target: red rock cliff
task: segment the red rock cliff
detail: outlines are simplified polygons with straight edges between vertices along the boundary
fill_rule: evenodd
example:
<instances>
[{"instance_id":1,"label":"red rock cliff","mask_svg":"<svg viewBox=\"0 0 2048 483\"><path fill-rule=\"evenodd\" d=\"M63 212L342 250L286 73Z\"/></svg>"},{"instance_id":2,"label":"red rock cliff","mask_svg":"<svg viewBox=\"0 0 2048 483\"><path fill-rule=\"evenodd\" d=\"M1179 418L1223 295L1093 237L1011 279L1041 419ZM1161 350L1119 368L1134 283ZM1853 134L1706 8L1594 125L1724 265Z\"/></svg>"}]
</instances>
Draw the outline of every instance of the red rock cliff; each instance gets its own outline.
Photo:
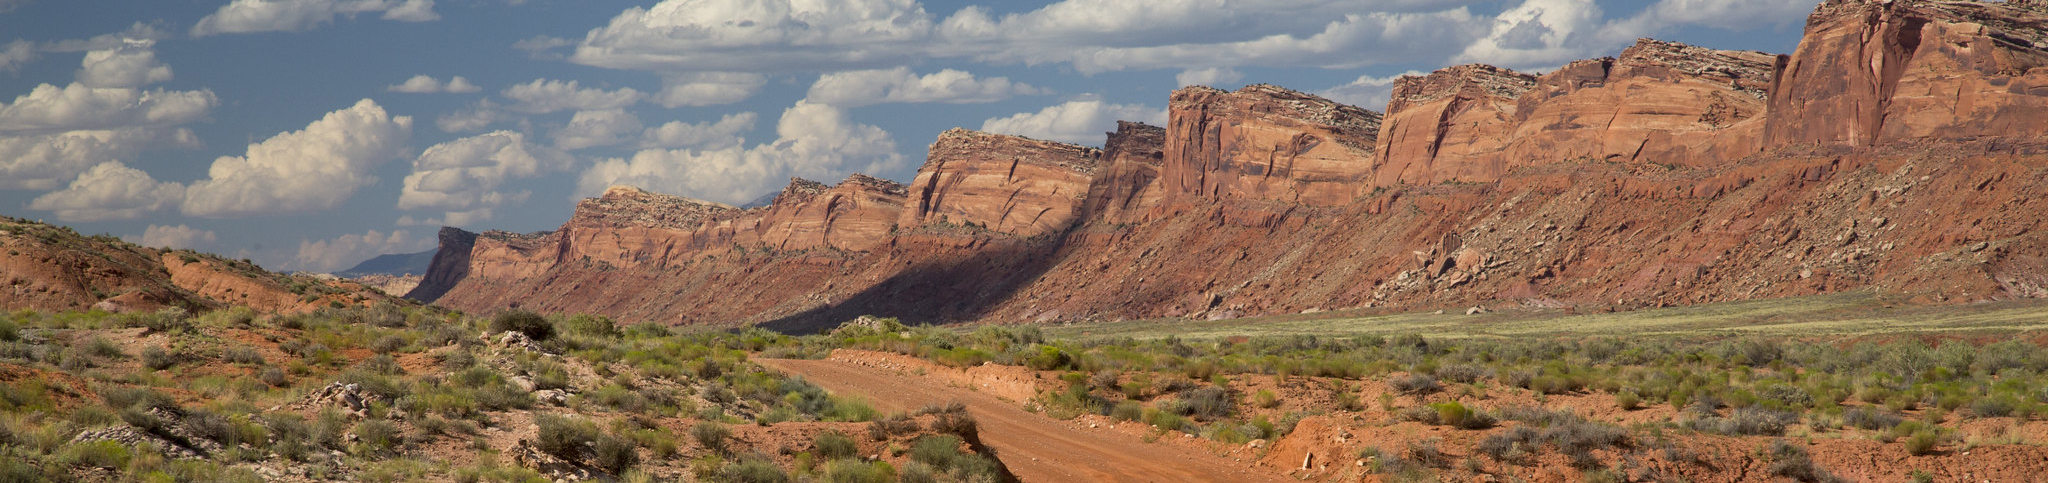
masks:
<instances>
[{"instance_id":1,"label":"red rock cliff","mask_svg":"<svg viewBox=\"0 0 2048 483\"><path fill-rule=\"evenodd\" d=\"M1103 152L1104 167L1100 168L1091 184L1085 210L1096 221L1108 223L1127 223L1141 220L1145 213L1158 205L1163 197L1163 191L1156 181L1159 177L1164 153L1165 129L1140 123L1119 121L1117 131L1109 134Z\"/></svg>"},{"instance_id":2,"label":"red rock cliff","mask_svg":"<svg viewBox=\"0 0 2048 483\"><path fill-rule=\"evenodd\" d=\"M1371 160L1382 117L1373 112L1275 86L1258 84L1230 92L1199 86L1180 89L1172 93L1160 178L1165 199L1171 203L1189 204L1217 200L1267 200L1315 206L1334 206L1349 203L1372 171Z\"/></svg>"},{"instance_id":3,"label":"red rock cliff","mask_svg":"<svg viewBox=\"0 0 2048 483\"><path fill-rule=\"evenodd\" d=\"M1780 67L1772 93L1766 145L1772 147L1802 144L1865 146L1888 142L1994 136L2036 137L2048 131L2048 72L2048 8L2032 3L1830 0L1815 8L1797 51Z\"/></svg>"},{"instance_id":4,"label":"red rock cliff","mask_svg":"<svg viewBox=\"0 0 2048 483\"><path fill-rule=\"evenodd\" d=\"M909 189L910 197L896 225L906 229L935 224L975 227L1023 237L1056 233L1075 223L1099 162L1101 151L1076 145L956 129L941 133Z\"/></svg>"}]
</instances>

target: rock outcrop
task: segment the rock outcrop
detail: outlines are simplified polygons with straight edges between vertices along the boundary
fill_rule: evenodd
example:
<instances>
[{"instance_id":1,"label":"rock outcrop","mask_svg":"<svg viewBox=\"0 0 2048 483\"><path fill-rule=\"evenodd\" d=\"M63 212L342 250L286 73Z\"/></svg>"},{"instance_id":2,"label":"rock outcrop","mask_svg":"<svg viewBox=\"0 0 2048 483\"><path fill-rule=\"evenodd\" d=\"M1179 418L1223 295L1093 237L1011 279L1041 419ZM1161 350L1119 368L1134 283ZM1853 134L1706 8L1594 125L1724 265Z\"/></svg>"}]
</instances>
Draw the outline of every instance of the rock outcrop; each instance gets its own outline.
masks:
<instances>
[{"instance_id":1,"label":"rock outcrop","mask_svg":"<svg viewBox=\"0 0 2048 483\"><path fill-rule=\"evenodd\" d=\"M2048 194L2048 138L2043 138L2043 7L2028 3L1830 1L1816 10L1798 54L1788 57L1643 40L1614 57L1575 62L1539 77L1476 64L1398 80L1385 115L1262 84L1231 92L1195 86L1172 93L1168 126L1121 123L1101 149L958 130L942 133L910 187L857 175L833 187L797 179L767 207L745 210L620 187L579 205L578 214L555 233L478 235L463 277L440 303L480 313L510 306L682 324L762 324L781 329L816 330L869 314L919 323L971 321L1045 323L1168 317L1207 319L1351 308L1626 308L1876 289L1928 304L2048 295L2048 213L2032 206Z\"/></svg>"},{"instance_id":2,"label":"rock outcrop","mask_svg":"<svg viewBox=\"0 0 2048 483\"><path fill-rule=\"evenodd\" d=\"M1336 206L1351 202L1359 185L1372 174L1372 155L1382 116L1373 112L1275 86L1258 84L1230 92L1198 86L1179 89L1172 94L1160 178L1168 202L1186 204L1218 200L1267 200L1314 206Z\"/></svg>"},{"instance_id":3,"label":"rock outcrop","mask_svg":"<svg viewBox=\"0 0 2048 483\"><path fill-rule=\"evenodd\" d=\"M1100 160L1101 151L1082 146L954 129L941 133L909 189L910 197L896 225L905 229L937 224L986 230L1023 237L1054 234L1075 223Z\"/></svg>"},{"instance_id":4,"label":"rock outcrop","mask_svg":"<svg viewBox=\"0 0 2048 483\"><path fill-rule=\"evenodd\" d=\"M190 314L239 305L267 312L299 313L326 307L378 303L392 298L357 283L307 275L291 275L269 272L245 260L233 260L188 250L172 250L144 247L107 235L83 236L68 228L0 216L0 307L49 311L102 309L112 312L153 312L170 308Z\"/></svg>"},{"instance_id":5,"label":"rock outcrop","mask_svg":"<svg viewBox=\"0 0 2048 483\"><path fill-rule=\"evenodd\" d=\"M476 241L476 234L453 227L443 227L438 232L438 248L433 257L428 271L413 289L405 294L405 298L418 301L429 302L437 300L459 282L468 277Z\"/></svg>"},{"instance_id":6,"label":"rock outcrop","mask_svg":"<svg viewBox=\"0 0 2048 483\"><path fill-rule=\"evenodd\" d=\"M2048 131L2048 116L2048 8L2031 2L1829 0L1819 5L1809 18L1805 34L1796 52L1779 69L1772 92L1766 147L1807 144L1869 146L1881 143L2002 136L2037 137Z\"/></svg>"}]
</instances>

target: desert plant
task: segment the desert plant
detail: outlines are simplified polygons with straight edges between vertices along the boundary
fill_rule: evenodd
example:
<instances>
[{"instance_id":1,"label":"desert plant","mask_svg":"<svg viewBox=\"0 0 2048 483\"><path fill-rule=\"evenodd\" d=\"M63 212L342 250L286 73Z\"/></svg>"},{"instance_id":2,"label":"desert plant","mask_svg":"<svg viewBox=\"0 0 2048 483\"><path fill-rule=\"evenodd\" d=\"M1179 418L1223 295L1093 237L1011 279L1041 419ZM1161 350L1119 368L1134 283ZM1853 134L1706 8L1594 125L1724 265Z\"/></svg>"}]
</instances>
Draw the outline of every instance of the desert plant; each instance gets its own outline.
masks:
<instances>
[{"instance_id":1,"label":"desert plant","mask_svg":"<svg viewBox=\"0 0 2048 483\"><path fill-rule=\"evenodd\" d=\"M174 365L178 362L178 357L159 346L148 346L141 353L141 361L144 366L151 370L162 370L167 369Z\"/></svg>"},{"instance_id":2,"label":"desert plant","mask_svg":"<svg viewBox=\"0 0 2048 483\"><path fill-rule=\"evenodd\" d=\"M1235 410L1235 403L1234 399L1225 388L1214 386L1207 386L1182 393L1181 400L1186 402L1189 410L1189 415L1206 420L1218 419L1230 416Z\"/></svg>"},{"instance_id":3,"label":"desert plant","mask_svg":"<svg viewBox=\"0 0 2048 483\"><path fill-rule=\"evenodd\" d=\"M834 460L844 458L850 458L856 456L858 449L856 442L850 437L839 431L830 430L820 433L814 438L812 452L824 460Z\"/></svg>"},{"instance_id":4,"label":"desert plant","mask_svg":"<svg viewBox=\"0 0 2048 483\"><path fill-rule=\"evenodd\" d=\"M1261 408L1273 408L1278 406L1280 402L1278 396L1271 390L1262 389L1254 393L1253 397L1253 401L1255 405Z\"/></svg>"},{"instance_id":5,"label":"desert plant","mask_svg":"<svg viewBox=\"0 0 2048 483\"><path fill-rule=\"evenodd\" d=\"M1812 462L1805 449L1799 445L1791 444L1783 440L1777 440L1770 445L1769 454L1771 461L1769 469L1772 475L1790 478L1798 481L1812 483L1824 482L1829 483L1845 481L1821 468Z\"/></svg>"},{"instance_id":6,"label":"desert plant","mask_svg":"<svg viewBox=\"0 0 2048 483\"><path fill-rule=\"evenodd\" d=\"M708 421L704 421L697 424L690 429L690 433L693 439L698 442L700 446L709 450L722 453L727 451L727 444L731 434L730 429L722 424Z\"/></svg>"},{"instance_id":7,"label":"desert plant","mask_svg":"<svg viewBox=\"0 0 2048 483\"><path fill-rule=\"evenodd\" d=\"M1426 374L1416 373L1411 373L1405 376L1393 378L1389 382L1389 387L1404 394L1427 394L1441 391L1441 386L1435 378Z\"/></svg>"},{"instance_id":8,"label":"desert plant","mask_svg":"<svg viewBox=\"0 0 2048 483\"><path fill-rule=\"evenodd\" d=\"M1932 428L1916 430L1906 437L1904 445L1908 453L1916 456L1925 455L1933 453L1940 440L1940 434Z\"/></svg>"},{"instance_id":9,"label":"desert plant","mask_svg":"<svg viewBox=\"0 0 2048 483\"><path fill-rule=\"evenodd\" d=\"M535 447L541 451L570 461L580 461L582 453L586 446L594 444L601 434L598 428L589 421L573 417L543 413L535 416L534 420L538 429Z\"/></svg>"},{"instance_id":10,"label":"desert plant","mask_svg":"<svg viewBox=\"0 0 2048 483\"><path fill-rule=\"evenodd\" d=\"M528 311L515 309L499 313L492 320L489 327L492 332L501 332L516 331L524 334L535 341L543 341L552 337L554 333L554 327L544 316Z\"/></svg>"}]
</instances>

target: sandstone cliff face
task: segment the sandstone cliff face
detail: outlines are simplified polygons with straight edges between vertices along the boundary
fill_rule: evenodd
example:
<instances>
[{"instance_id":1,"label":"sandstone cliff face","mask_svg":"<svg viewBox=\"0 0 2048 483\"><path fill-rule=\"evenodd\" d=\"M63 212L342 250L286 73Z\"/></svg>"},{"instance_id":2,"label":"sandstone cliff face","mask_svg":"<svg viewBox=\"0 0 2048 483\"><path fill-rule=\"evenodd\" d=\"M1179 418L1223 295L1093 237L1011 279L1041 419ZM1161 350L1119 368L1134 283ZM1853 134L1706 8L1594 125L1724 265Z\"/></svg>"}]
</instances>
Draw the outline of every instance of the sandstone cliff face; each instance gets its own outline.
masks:
<instances>
[{"instance_id":1,"label":"sandstone cliff face","mask_svg":"<svg viewBox=\"0 0 2048 483\"><path fill-rule=\"evenodd\" d=\"M1373 113L1267 85L1229 92L1197 87L1176 91L1166 128L1124 123L1101 150L955 130L941 136L910 189L858 176L834 187L798 180L768 208L741 210L622 189L585 204L593 212L548 235L480 237L471 270L442 303L476 312L516 305L543 311L604 313L621 319L818 329L869 313L919 322L1071 322L1163 317L1220 318L1343 308L1415 309L1473 305L1603 309L1876 290L1930 303L2048 296L2048 214L2032 206L2048 195L2048 147L2037 124L2041 8L2030 3L1836 2L1818 8L1798 56L1788 58L1644 40L1613 58L1576 62L1539 78L1485 66L1461 66L1398 81L1385 123Z\"/></svg>"},{"instance_id":2,"label":"sandstone cliff face","mask_svg":"<svg viewBox=\"0 0 2048 483\"><path fill-rule=\"evenodd\" d=\"M1164 156L1165 129L1140 123L1119 121L1117 131L1109 134L1103 153L1104 167L1098 170L1095 179L1091 183L1084 211L1095 221L1106 223L1129 223L1141 220L1146 212L1159 205L1164 195L1162 188L1155 181L1159 178Z\"/></svg>"},{"instance_id":3,"label":"sandstone cliff face","mask_svg":"<svg viewBox=\"0 0 2048 483\"><path fill-rule=\"evenodd\" d=\"M1504 174L1506 167L1497 155L1509 139L1501 134L1512 131L1519 106L1516 99L1537 85L1534 76L1492 66L1473 64L1447 68L1422 77L1409 76L1397 79L1393 89L1386 120L1378 139L1378 157L1374 163L1373 186L1390 186L1402 184L1432 184L1445 181L1492 181Z\"/></svg>"},{"instance_id":4,"label":"sandstone cliff face","mask_svg":"<svg viewBox=\"0 0 2048 483\"><path fill-rule=\"evenodd\" d=\"M1995 136L2039 137L2048 123L2048 9L2025 2L1992 3L1974 2L1832 0L1822 3L1810 17L1802 43L1775 77L1766 147L1806 144L1865 146L1891 142Z\"/></svg>"},{"instance_id":5,"label":"sandstone cliff face","mask_svg":"<svg viewBox=\"0 0 2048 483\"><path fill-rule=\"evenodd\" d=\"M1635 162L1693 166L1732 162L1757 152L1774 56L1758 52L1722 51L1644 38L1616 59L1581 60L1537 79L1537 85L1518 99L1514 127L1501 161L1484 163L1512 168L1579 158L1629 163Z\"/></svg>"},{"instance_id":6,"label":"sandstone cliff face","mask_svg":"<svg viewBox=\"0 0 2048 483\"><path fill-rule=\"evenodd\" d=\"M443 227L438 232L438 248L431 260L427 273L423 275L420 283L411 290L404 294L405 298L417 301L432 302L439 299L469 275L476 241L476 234L453 227Z\"/></svg>"},{"instance_id":7,"label":"sandstone cliff face","mask_svg":"<svg viewBox=\"0 0 2048 483\"><path fill-rule=\"evenodd\" d=\"M910 197L896 225L906 229L934 224L973 227L1023 237L1052 234L1071 226L1077 219L1102 154L1097 150L1075 145L954 129L942 133L929 151L928 159L909 188Z\"/></svg>"},{"instance_id":8,"label":"sandstone cliff face","mask_svg":"<svg viewBox=\"0 0 2048 483\"><path fill-rule=\"evenodd\" d=\"M1160 178L1167 201L1185 204L1219 200L1265 200L1316 206L1336 206L1351 202L1360 184L1371 175L1375 139L1381 120L1377 113L1271 85L1251 85L1232 93L1200 86L1179 89L1172 94Z\"/></svg>"}]
</instances>

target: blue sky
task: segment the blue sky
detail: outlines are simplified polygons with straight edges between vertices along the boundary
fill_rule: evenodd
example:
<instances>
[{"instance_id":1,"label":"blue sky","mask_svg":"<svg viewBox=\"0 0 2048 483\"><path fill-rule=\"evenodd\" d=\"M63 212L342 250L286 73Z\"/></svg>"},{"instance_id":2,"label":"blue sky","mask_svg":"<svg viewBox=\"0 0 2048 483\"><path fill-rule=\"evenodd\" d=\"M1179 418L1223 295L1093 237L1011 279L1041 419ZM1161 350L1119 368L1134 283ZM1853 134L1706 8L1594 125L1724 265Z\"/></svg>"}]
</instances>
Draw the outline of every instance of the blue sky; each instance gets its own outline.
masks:
<instances>
[{"instance_id":1,"label":"blue sky","mask_svg":"<svg viewBox=\"0 0 2048 483\"><path fill-rule=\"evenodd\" d=\"M61 223L154 246L188 247L254 260L272 269L332 271L378 254L428 250L438 226L529 231L552 229L568 217L575 201L617 183L737 205L778 190L794 175L833 184L854 171L907 182L939 131L961 127L1095 145L1118 119L1161 123L1169 91L1191 83L1232 89L1248 83L1272 83L1381 111L1393 77L1476 61L1537 72L1577 59L1614 55L1641 36L1721 48L1790 53L1813 0L1347 0L1067 0L1059 2L918 2L910 0L0 0L0 213Z\"/></svg>"}]
</instances>

